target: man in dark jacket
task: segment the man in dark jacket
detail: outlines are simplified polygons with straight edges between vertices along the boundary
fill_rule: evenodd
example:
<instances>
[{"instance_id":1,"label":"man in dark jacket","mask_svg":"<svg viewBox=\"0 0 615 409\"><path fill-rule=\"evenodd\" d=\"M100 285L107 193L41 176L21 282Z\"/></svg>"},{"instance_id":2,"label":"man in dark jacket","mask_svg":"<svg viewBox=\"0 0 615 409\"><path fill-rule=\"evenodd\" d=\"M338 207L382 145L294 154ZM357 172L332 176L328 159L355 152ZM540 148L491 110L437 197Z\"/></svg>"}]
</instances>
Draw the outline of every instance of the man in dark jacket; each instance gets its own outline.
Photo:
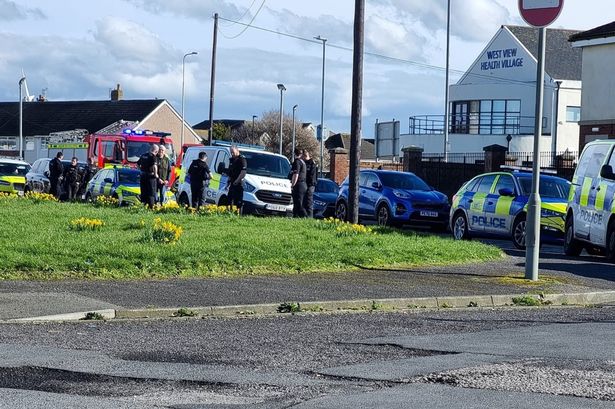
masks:
<instances>
[{"instance_id":1,"label":"man in dark jacket","mask_svg":"<svg viewBox=\"0 0 615 409\"><path fill-rule=\"evenodd\" d=\"M141 172L140 179L140 190L141 202L145 204L150 208L153 208L155 204L155 196L158 180L157 161L156 157L159 149L158 145L153 144L151 147L149 152L142 155L137 162L137 164Z\"/></svg>"},{"instance_id":2,"label":"man in dark jacket","mask_svg":"<svg viewBox=\"0 0 615 409\"><path fill-rule=\"evenodd\" d=\"M157 188L157 197L160 204L164 203L166 192L169 186L169 182L171 174L171 165L169 157L166 154L166 148L164 145L160 145L158 156L158 172L159 182Z\"/></svg>"},{"instance_id":3,"label":"man in dark jacket","mask_svg":"<svg viewBox=\"0 0 615 409\"><path fill-rule=\"evenodd\" d=\"M303 159L303 149L296 148L294 152L295 156L295 159L292 165L291 172L291 180L293 204L293 217L306 217L307 215L304 206L304 200L307 189L306 178L306 165Z\"/></svg>"},{"instance_id":4,"label":"man in dark jacket","mask_svg":"<svg viewBox=\"0 0 615 409\"><path fill-rule=\"evenodd\" d=\"M64 172L63 163L62 165L63 153L61 152L57 152L56 157L49 162L49 174L50 188L49 193L59 199L60 191L60 179Z\"/></svg>"},{"instance_id":5,"label":"man in dark jacket","mask_svg":"<svg viewBox=\"0 0 615 409\"><path fill-rule=\"evenodd\" d=\"M228 199L229 205L238 207L240 214L242 211L244 187L243 186L243 180L247 172L247 161L236 146L232 146L230 149L231 155L231 159L227 173L228 179Z\"/></svg>"},{"instance_id":6,"label":"man in dark jacket","mask_svg":"<svg viewBox=\"0 0 615 409\"><path fill-rule=\"evenodd\" d=\"M207 157L206 152L199 152L198 159L193 160L187 172L190 178L190 183L192 199L192 207L198 210L204 203L204 191L206 186L211 178L211 173L206 161Z\"/></svg>"},{"instance_id":7,"label":"man in dark jacket","mask_svg":"<svg viewBox=\"0 0 615 409\"><path fill-rule=\"evenodd\" d=\"M308 151L304 149L303 154L303 160L306 166L306 180L307 190L305 196L304 202L304 206L306 213L308 217L313 217L313 197L318 177L318 166L311 157Z\"/></svg>"},{"instance_id":8,"label":"man in dark jacket","mask_svg":"<svg viewBox=\"0 0 615 409\"><path fill-rule=\"evenodd\" d=\"M71 160L71 164L65 169L63 174L64 178L64 188L67 193L67 201L74 201L77 197L77 196L82 178L81 172L79 171L78 164L78 158L74 157Z\"/></svg>"}]
</instances>

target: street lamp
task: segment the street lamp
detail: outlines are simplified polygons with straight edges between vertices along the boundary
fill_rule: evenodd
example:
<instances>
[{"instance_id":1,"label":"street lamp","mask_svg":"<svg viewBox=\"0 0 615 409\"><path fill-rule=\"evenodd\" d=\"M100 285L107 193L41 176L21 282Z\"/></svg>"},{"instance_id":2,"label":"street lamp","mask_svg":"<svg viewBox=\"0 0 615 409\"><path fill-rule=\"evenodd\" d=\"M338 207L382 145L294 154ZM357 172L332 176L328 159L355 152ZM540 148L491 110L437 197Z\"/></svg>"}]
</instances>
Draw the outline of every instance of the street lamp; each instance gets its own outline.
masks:
<instances>
[{"instance_id":1,"label":"street lamp","mask_svg":"<svg viewBox=\"0 0 615 409\"><path fill-rule=\"evenodd\" d=\"M295 114L296 110L299 106L297 104L293 106L292 115L292 143L291 158L294 154L294 152L296 143L296 139L295 120Z\"/></svg>"},{"instance_id":2,"label":"street lamp","mask_svg":"<svg viewBox=\"0 0 615 409\"><path fill-rule=\"evenodd\" d=\"M181 114L182 124L181 131L180 146L183 147L184 143L184 130L185 126L184 111L184 106L185 84L185 63L186 57L193 55L197 55L199 52L189 52L184 55L182 61L182 82L181 105ZM210 129L210 132L214 131Z\"/></svg>"},{"instance_id":3,"label":"street lamp","mask_svg":"<svg viewBox=\"0 0 615 409\"><path fill-rule=\"evenodd\" d=\"M287 90L286 89L284 85L280 83L276 85L278 86L277 87L280 91L280 103L279 124L279 153L281 156L282 152L282 142L283 120L283 92Z\"/></svg>"},{"instance_id":4,"label":"street lamp","mask_svg":"<svg viewBox=\"0 0 615 409\"><path fill-rule=\"evenodd\" d=\"M255 144L255 120L257 116L258 115L252 115L252 143Z\"/></svg>"},{"instance_id":5,"label":"street lamp","mask_svg":"<svg viewBox=\"0 0 615 409\"><path fill-rule=\"evenodd\" d=\"M322 37L320 35L314 38L317 40L322 41L322 72L321 95L321 105L320 128L320 177L322 177L323 171L324 144L324 103L325 81L325 57L326 43L327 39Z\"/></svg>"},{"instance_id":6,"label":"street lamp","mask_svg":"<svg viewBox=\"0 0 615 409\"><path fill-rule=\"evenodd\" d=\"M24 76L19 80L19 131L20 143L19 147L20 157L23 161L24 158L23 139L23 105L22 90L23 84L27 78Z\"/></svg>"}]
</instances>

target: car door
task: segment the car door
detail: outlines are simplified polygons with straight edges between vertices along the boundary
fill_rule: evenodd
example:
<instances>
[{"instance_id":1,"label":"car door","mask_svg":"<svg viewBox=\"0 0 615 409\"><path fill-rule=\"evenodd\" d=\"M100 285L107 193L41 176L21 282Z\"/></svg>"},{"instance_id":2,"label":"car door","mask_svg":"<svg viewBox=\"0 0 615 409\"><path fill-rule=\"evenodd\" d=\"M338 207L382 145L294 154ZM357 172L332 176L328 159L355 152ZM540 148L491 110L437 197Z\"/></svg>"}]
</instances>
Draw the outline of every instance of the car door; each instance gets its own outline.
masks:
<instances>
[{"instance_id":1,"label":"car door","mask_svg":"<svg viewBox=\"0 0 615 409\"><path fill-rule=\"evenodd\" d=\"M367 200L366 195L367 191L366 191L368 175L366 172L360 172L359 179L359 190L358 194L359 198L359 214L365 216L374 217L374 212L368 212Z\"/></svg>"},{"instance_id":2,"label":"car door","mask_svg":"<svg viewBox=\"0 0 615 409\"><path fill-rule=\"evenodd\" d=\"M376 217L376 206L381 196L382 188L382 184L380 180L376 174L371 172L367 172L366 177L365 183L365 187L361 187L361 195L363 198L365 209L365 214L370 215L373 217ZM373 186L379 186L378 188Z\"/></svg>"},{"instance_id":3,"label":"car door","mask_svg":"<svg viewBox=\"0 0 615 409\"><path fill-rule=\"evenodd\" d=\"M485 210L485 204L488 196L491 191L497 176L496 174L486 174L480 179L473 188L475 192L472 198L468 200L469 207L467 211L468 213L468 224L471 230L478 232L484 232L486 223Z\"/></svg>"},{"instance_id":4,"label":"car door","mask_svg":"<svg viewBox=\"0 0 615 409\"><path fill-rule=\"evenodd\" d=\"M508 174L500 174L497 178L492 191L487 196L484 207L485 213L485 232L500 235L509 235L513 220L510 211L516 192L515 184L512 176ZM500 192L510 192L510 194L503 194Z\"/></svg>"},{"instance_id":5,"label":"car door","mask_svg":"<svg viewBox=\"0 0 615 409\"><path fill-rule=\"evenodd\" d=\"M611 150L611 153L607 150L604 157L609 159L593 165L598 167L598 174L593 183L590 193L589 199L593 206L595 211L592 223L590 223L590 238L593 243L600 246L606 246L606 237L609 221L613 206L612 200L615 193L615 185L612 180L605 179L600 176L600 170L602 167L603 163L610 165L615 170L615 151ZM611 149L612 145L600 145ZM595 171L592 166L588 171ZM596 160L601 159L598 156Z\"/></svg>"}]
</instances>

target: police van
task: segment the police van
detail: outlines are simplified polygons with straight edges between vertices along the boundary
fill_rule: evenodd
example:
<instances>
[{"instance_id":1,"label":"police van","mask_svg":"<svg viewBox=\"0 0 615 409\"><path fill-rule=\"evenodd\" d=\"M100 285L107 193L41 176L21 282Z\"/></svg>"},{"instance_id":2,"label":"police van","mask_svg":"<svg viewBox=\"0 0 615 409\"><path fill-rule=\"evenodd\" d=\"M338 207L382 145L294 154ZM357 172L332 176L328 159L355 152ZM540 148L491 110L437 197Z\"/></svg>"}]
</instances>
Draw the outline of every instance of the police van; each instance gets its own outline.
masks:
<instances>
[{"instance_id":1,"label":"police van","mask_svg":"<svg viewBox=\"0 0 615 409\"><path fill-rule=\"evenodd\" d=\"M290 163L286 157L266 151L261 147L237 144L239 151L245 157L247 164L246 176L243 180L244 191L242 213L247 214L270 215L292 215L292 203L291 184L288 178L290 170ZM215 141L212 146L193 146L187 148L182 161L178 188L176 195L178 203L185 206L192 206L192 198L190 184L190 177L187 172L193 160L197 159L200 152L206 152L208 164L212 174L212 178L204 192L205 198L205 203L223 205L228 204L228 178L226 174L230 161L230 144Z\"/></svg>"},{"instance_id":2,"label":"police van","mask_svg":"<svg viewBox=\"0 0 615 409\"><path fill-rule=\"evenodd\" d=\"M580 157L572 182L573 183L568 202L565 227L565 239L564 250L567 255L578 256L585 247L590 253L604 253L609 261L615 261L615 154L613 150L615 140L600 140L591 142L586 145Z\"/></svg>"}]
</instances>

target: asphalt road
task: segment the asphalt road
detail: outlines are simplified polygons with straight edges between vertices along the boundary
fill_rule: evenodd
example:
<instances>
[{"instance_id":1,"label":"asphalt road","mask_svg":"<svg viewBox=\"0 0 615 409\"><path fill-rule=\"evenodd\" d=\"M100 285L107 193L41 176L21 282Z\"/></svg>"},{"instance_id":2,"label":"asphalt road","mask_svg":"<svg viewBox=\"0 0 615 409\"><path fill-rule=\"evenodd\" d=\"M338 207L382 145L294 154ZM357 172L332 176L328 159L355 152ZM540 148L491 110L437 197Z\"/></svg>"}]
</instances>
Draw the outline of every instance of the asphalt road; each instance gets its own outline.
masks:
<instances>
[{"instance_id":1,"label":"asphalt road","mask_svg":"<svg viewBox=\"0 0 615 409\"><path fill-rule=\"evenodd\" d=\"M546 308L474 309L462 311L388 313L283 315L263 318L197 319L28 324L0 324L0 407L23 408L244 408L407 407L410 401L414 407L451 408L523 407L566 408L611 408L615 399L615 353L611 345L615 330L615 307L604 306L587 308Z\"/></svg>"}]
</instances>

